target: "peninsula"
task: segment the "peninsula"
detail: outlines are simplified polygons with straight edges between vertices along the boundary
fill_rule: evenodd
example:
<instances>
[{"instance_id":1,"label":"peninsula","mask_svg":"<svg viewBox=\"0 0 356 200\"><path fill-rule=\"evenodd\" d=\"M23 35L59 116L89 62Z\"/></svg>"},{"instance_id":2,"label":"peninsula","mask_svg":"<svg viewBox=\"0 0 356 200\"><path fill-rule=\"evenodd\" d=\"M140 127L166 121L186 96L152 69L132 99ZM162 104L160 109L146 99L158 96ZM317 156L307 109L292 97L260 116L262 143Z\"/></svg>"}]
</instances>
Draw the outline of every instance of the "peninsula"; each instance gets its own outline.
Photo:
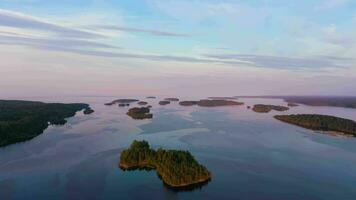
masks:
<instances>
[{"instance_id":1,"label":"peninsula","mask_svg":"<svg viewBox=\"0 0 356 200\"><path fill-rule=\"evenodd\" d=\"M73 117L76 113L76 112L84 109L84 114L89 114L95 111L89 107L88 104L77 103L75 104L47 103L32 101L6 100L0 100L0 146L4 146L23 141L29 140L39 135L50 125L63 125L67 122L65 118Z\"/></svg>"},{"instance_id":2,"label":"peninsula","mask_svg":"<svg viewBox=\"0 0 356 200\"><path fill-rule=\"evenodd\" d=\"M205 183L211 180L212 175L203 165L199 164L191 154L187 151L158 149L158 150L151 149L147 141L135 141L131 144L130 148L121 152L119 167L124 170L145 169L155 169L158 175L167 186L177 189L199 184Z\"/></svg>"},{"instance_id":3,"label":"peninsula","mask_svg":"<svg viewBox=\"0 0 356 200\"><path fill-rule=\"evenodd\" d=\"M269 105L261 104L257 104L251 109L254 111L260 113L268 113L273 110L278 111L284 111L289 110L289 108L284 106Z\"/></svg>"},{"instance_id":4,"label":"peninsula","mask_svg":"<svg viewBox=\"0 0 356 200\"><path fill-rule=\"evenodd\" d=\"M356 136L356 122L348 119L332 116L327 115L309 114L298 114L296 115L278 115L274 116L274 118L287 123L292 124L309 129L317 131L321 131L332 132L338 134Z\"/></svg>"}]
</instances>

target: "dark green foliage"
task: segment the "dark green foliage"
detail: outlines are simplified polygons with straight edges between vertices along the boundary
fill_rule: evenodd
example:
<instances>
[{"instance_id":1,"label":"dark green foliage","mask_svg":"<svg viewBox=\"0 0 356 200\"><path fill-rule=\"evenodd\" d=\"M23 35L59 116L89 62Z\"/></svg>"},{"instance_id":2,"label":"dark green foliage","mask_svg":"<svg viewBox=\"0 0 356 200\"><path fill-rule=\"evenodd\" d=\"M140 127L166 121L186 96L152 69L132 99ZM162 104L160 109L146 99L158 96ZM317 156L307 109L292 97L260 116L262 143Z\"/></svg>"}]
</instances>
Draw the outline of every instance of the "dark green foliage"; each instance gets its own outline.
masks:
<instances>
[{"instance_id":1,"label":"dark green foliage","mask_svg":"<svg viewBox=\"0 0 356 200\"><path fill-rule=\"evenodd\" d=\"M57 125L62 125L66 123L65 117L66 118L74 116L77 111L84 109L89 108L89 104L69 104L51 103L47 103L28 101L6 100L0 100L0 146L5 146L13 143L25 141L33 138L42 133L50 124Z\"/></svg>"},{"instance_id":2,"label":"dark green foliage","mask_svg":"<svg viewBox=\"0 0 356 200\"><path fill-rule=\"evenodd\" d=\"M309 114L299 114L295 115L279 115L275 116L275 118L282 121L300 126L306 128L314 130L327 131L332 131L341 132L346 134L350 134L354 136L356 136L356 122L351 120L332 116L325 115Z\"/></svg>"},{"instance_id":3,"label":"dark green foliage","mask_svg":"<svg viewBox=\"0 0 356 200\"><path fill-rule=\"evenodd\" d=\"M150 149L149 144L145 141L135 141L131 145L129 149L122 151L120 159L120 167L124 169L147 168L152 168L156 169L158 174L167 185L174 187L180 187L208 181L211 177L210 173L204 166L200 165L188 151L169 150L159 149L157 151Z\"/></svg>"},{"instance_id":4,"label":"dark green foliage","mask_svg":"<svg viewBox=\"0 0 356 200\"><path fill-rule=\"evenodd\" d=\"M95 111L89 107L87 108L82 112L86 115L88 115L94 113Z\"/></svg>"},{"instance_id":5,"label":"dark green foliage","mask_svg":"<svg viewBox=\"0 0 356 200\"><path fill-rule=\"evenodd\" d=\"M284 106L270 105L260 104L256 104L255 106L254 104L253 111L261 113L267 113L271 111L271 110L280 111L284 111L289 110L289 108Z\"/></svg>"},{"instance_id":6,"label":"dark green foliage","mask_svg":"<svg viewBox=\"0 0 356 200\"><path fill-rule=\"evenodd\" d=\"M127 112L127 116L128 115L134 119L149 119L153 117L153 116L150 112L149 114L150 110L149 107L136 107L129 109L129 111Z\"/></svg>"}]
</instances>

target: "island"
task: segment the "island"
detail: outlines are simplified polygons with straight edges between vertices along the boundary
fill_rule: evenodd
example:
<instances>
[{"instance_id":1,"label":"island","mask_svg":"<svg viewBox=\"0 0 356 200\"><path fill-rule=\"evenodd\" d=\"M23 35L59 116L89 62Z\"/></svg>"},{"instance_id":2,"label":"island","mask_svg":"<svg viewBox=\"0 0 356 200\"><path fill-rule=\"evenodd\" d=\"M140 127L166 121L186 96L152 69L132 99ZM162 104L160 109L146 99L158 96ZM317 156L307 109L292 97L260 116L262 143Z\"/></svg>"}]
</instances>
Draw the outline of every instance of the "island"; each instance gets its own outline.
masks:
<instances>
[{"instance_id":1,"label":"island","mask_svg":"<svg viewBox=\"0 0 356 200\"><path fill-rule=\"evenodd\" d=\"M208 99L217 100L237 100L237 97L208 97Z\"/></svg>"},{"instance_id":2,"label":"island","mask_svg":"<svg viewBox=\"0 0 356 200\"><path fill-rule=\"evenodd\" d=\"M294 103L304 104L310 106L324 106L339 107L352 108L356 108L356 96L237 96L235 97L248 98L265 98L280 99L284 99L284 101Z\"/></svg>"},{"instance_id":3,"label":"island","mask_svg":"<svg viewBox=\"0 0 356 200\"><path fill-rule=\"evenodd\" d=\"M88 115L94 113L95 111L89 107L88 107L84 109L83 113L86 115Z\"/></svg>"},{"instance_id":4,"label":"island","mask_svg":"<svg viewBox=\"0 0 356 200\"><path fill-rule=\"evenodd\" d=\"M139 101L138 99L118 99L111 102L107 103L105 103L105 105L110 106L116 104L128 104Z\"/></svg>"},{"instance_id":5,"label":"island","mask_svg":"<svg viewBox=\"0 0 356 200\"><path fill-rule=\"evenodd\" d=\"M298 104L291 102L290 102L286 105L290 107L295 107L300 106Z\"/></svg>"},{"instance_id":6,"label":"island","mask_svg":"<svg viewBox=\"0 0 356 200\"><path fill-rule=\"evenodd\" d=\"M334 135L341 135L356 136L356 122L352 120L333 116L326 115L312 114L296 114L294 115L278 115L274 116L274 118L283 122L296 125L305 128L317 131L324 131L321 133L326 133Z\"/></svg>"},{"instance_id":7,"label":"island","mask_svg":"<svg viewBox=\"0 0 356 200\"><path fill-rule=\"evenodd\" d=\"M180 104L178 105L185 106L190 106L197 105L198 101L182 101L178 103Z\"/></svg>"},{"instance_id":8,"label":"island","mask_svg":"<svg viewBox=\"0 0 356 200\"><path fill-rule=\"evenodd\" d=\"M149 119L153 118L153 114L150 113L150 108L148 107L135 107L130 109L129 109L127 113L127 115L134 119L139 120L145 119Z\"/></svg>"},{"instance_id":9,"label":"island","mask_svg":"<svg viewBox=\"0 0 356 200\"><path fill-rule=\"evenodd\" d=\"M159 105L166 105L170 104L170 101L164 100L163 101L159 101Z\"/></svg>"},{"instance_id":10,"label":"island","mask_svg":"<svg viewBox=\"0 0 356 200\"><path fill-rule=\"evenodd\" d=\"M141 105L147 105L149 103L144 101L140 101L136 104Z\"/></svg>"},{"instance_id":11,"label":"island","mask_svg":"<svg viewBox=\"0 0 356 200\"><path fill-rule=\"evenodd\" d=\"M168 101L179 101L179 98L166 98L163 100Z\"/></svg>"},{"instance_id":12,"label":"island","mask_svg":"<svg viewBox=\"0 0 356 200\"><path fill-rule=\"evenodd\" d=\"M203 184L211 180L212 176L210 172L207 169L207 168L197 162L193 156L188 151L174 150L165 150L160 148L157 150L151 149L147 141L135 141L130 145L130 148L121 152L119 167L124 170L147 169L155 169L158 175L166 185L172 188L178 189L187 187L195 185Z\"/></svg>"},{"instance_id":13,"label":"island","mask_svg":"<svg viewBox=\"0 0 356 200\"><path fill-rule=\"evenodd\" d=\"M289 108L284 106L269 105L261 104L257 104L251 109L254 111L260 113L268 113L273 110L278 111L284 111L289 110Z\"/></svg>"},{"instance_id":14,"label":"island","mask_svg":"<svg viewBox=\"0 0 356 200\"><path fill-rule=\"evenodd\" d=\"M88 104L78 103L71 104L55 103L46 103L34 101L10 100L0 100L0 146L3 147L15 143L29 140L43 133L46 128L51 125L63 125L67 122L66 118L73 117L77 112L85 109L86 113L93 111Z\"/></svg>"},{"instance_id":15,"label":"island","mask_svg":"<svg viewBox=\"0 0 356 200\"><path fill-rule=\"evenodd\" d=\"M156 99L156 97L154 96L149 96L145 98L149 99Z\"/></svg>"},{"instance_id":16,"label":"island","mask_svg":"<svg viewBox=\"0 0 356 200\"><path fill-rule=\"evenodd\" d=\"M181 101L179 104L182 106L190 106L197 105L203 107L212 107L227 106L231 106L242 105L245 103L235 101L227 100L216 100L202 99L204 100L194 101Z\"/></svg>"}]
</instances>

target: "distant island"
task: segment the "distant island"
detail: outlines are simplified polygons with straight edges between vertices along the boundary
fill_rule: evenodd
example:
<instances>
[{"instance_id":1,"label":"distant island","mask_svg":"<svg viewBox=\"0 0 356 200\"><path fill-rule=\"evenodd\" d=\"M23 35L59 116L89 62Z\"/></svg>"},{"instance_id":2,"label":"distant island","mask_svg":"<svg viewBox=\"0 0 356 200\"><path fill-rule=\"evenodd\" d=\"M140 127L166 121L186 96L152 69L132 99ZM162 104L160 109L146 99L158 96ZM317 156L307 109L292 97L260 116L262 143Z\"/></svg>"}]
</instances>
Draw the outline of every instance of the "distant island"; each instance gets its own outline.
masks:
<instances>
[{"instance_id":1,"label":"distant island","mask_svg":"<svg viewBox=\"0 0 356 200\"><path fill-rule=\"evenodd\" d=\"M257 104L251 109L254 111L260 113L267 113L273 110L278 111L284 111L289 110L289 108L284 106L269 105L263 104Z\"/></svg>"},{"instance_id":2,"label":"distant island","mask_svg":"<svg viewBox=\"0 0 356 200\"><path fill-rule=\"evenodd\" d=\"M121 105L126 104L124 105L129 104L134 102L138 102L140 100L136 99L118 99L111 102L107 103L105 103L105 105L110 106L116 104L123 104Z\"/></svg>"},{"instance_id":3,"label":"distant island","mask_svg":"<svg viewBox=\"0 0 356 200\"><path fill-rule=\"evenodd\" d=\"M131 108L127 113L127 115L134 119L140 119L138 120L147 119L151 119L153 116L154 115L150 113L150 108L148 107L134 107L136 108Z\"/></svg>"},{"instance_id":4,"label":"distant island","mask_svg":"<svg viewBox=\"0 0 356 200\"><path fill-rule=\"evenodd\" d=\"M312 106L324 106L339 107L352 108L356 108L356 96L237 96L235 97L246 98L269 98L280 99L284 99L284 101L291 103L297 103Z\"/></svg>"},{"instance_id":5,"label":"distant island","mask_svg":"<svg viewBox=\"0 0 356 200\"><path fill-rule=\"evenodd\" d=\"M164 100L163 101L159 101L159 105L166 105L170 104L170 101Z\"/></svg>"},{"instance_id":6,"label":"distant island","mask_svg":"<svg viewBox=\"0 0 356 200\"><path fill-rule=\"evenodd\" d=\"M191 106L196 105L204 107L212 107L225 106L229 106L242 105L245 103L235 101L227 100L216 100L202 99L204 100L194 101L181 101L179 104L182 106Z\"/></svg>"},{"instance_id":7,"label":"distant island","mask_svg":"<svg viewBox=\"0 0 356 200\"><path fill-rule=\"evenodd\" d=\"M163 100L168 101L179 101L179 98L166 98Z\"/></svg>"},{"instance_id":8,"label":"distant island","mask_svg":"<svg viewBox=\"0 0 356 200\"><path fill-rule=\"evenodd\" d=\"M208 97L208 99L217 100L237 100L237 97Z\"/></svg>"},{"instance_id":9,"label":"distant island","mask_svg":"<svg viewBox=\"0 0 356 200\"><path fill-rule=\"evenodd\" d=\"M6 146L15 143L29 140L39 135L50 125L63 125L67 122L65 118L73 117L76 113L78 111L84 110L84 114L89 114L95 111L89 107L88 104L77 103L75 104L47 103L32 101L8 100L0 100L0 146Z\"/></svg>"},{"instance_id":10,"label":"distant island","mask_svg":"<svg viewBox=\"0 0 356 200\"><path fill-rule=\"evenodd\" d=\"M175 189L182 188L198 184L202 184L210 181L212 176L210 172L202 165L197 162L191 154L187 151L158 149L158 150L151 149L147 141L135 141L131 144L130 148L121 152L119 167L124 170L147 169L155 169L158 175L166 185Z\"/></svg>"},{"instance_id":11,"label":"distant island","mask_svg":"<svg viewBox=\"0 0 356 200\"><path fill-rule=\"evenodd\" d=\"M145 98L149 99L156 99L156 97L154 96L149 96Z\"/></svg>"},{"instance_id":12,"label":"distant island","mask_svg":"<svg viewBox=\"0 0 356 200\"><path fill-rule=\"evenodd\" d=\"M295 107L299 106L299 105L295 103L290 102L286 105L290 107Z\"/></svg>"},{"instance_id":13,"label":"distant island","mask_svg":"<svg viewBox=\"0 0 356 200\"><path fill-rule=\"evenodd\" d=\"M147 105L149 103L144 101L140 101L136 104L141 105Z\"/></svg>"},{"instance_id":14,"label":"distant island","mask_svg":"<svg viewBox=\"0 0 356 200\"><path fill-rule=\"evenodd\" d=\"M89 107L88 107L84 109L83 113L86 115L88 115L94 113L95 111Z\"/></svg>"},{"instance_id":15,"label":"distant island","mask_svg":"<svg viewBox=\"0 0 356 200\"><path fill-rule=\"evenodd\" d=\"M332 132L335 134L343 134L347 135L356 136L356 122L351 120L328 115L308 114L299 114L295 115L278 115L274 116L274 118L284 122L292 124L309 129L319 131L323 131Z\"/></svg>"}]
</instances>

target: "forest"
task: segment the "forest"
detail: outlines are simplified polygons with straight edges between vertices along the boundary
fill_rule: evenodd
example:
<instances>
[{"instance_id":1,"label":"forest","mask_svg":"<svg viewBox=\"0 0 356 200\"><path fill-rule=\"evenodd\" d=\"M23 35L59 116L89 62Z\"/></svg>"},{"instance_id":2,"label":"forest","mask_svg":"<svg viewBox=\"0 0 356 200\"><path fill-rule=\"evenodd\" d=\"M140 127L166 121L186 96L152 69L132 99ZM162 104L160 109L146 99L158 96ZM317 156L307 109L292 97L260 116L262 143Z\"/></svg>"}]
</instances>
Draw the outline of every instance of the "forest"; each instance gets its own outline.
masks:
<instances>
[{"instance_id":1,"label":"forest","mask_svg":"<svg viewBox=\"0 0 356 200\"><path fill-rule=\"evenodd\" d=\"M277 115L273 117L281 121L299 126L313 130L324 131L333 131L351 135L356 136L356 122L351 120L333 116L326 115L310 114L298 114L294 115Z\"/></svg>"},{"instance_id":2,"label":"forest","mask_svg":"<svg viewBox=\"0 0 356 200\"><path fill-rule=\"evenodd\" d=\"M51 103L46 103L31 101L7 100L0 100L0 147L3 146L32 139L40 134L50 125L62 125L66 123L66 118L74 116L76 112L85 109L89 109L91 110L88 104L73 104Z\"/></svg>"},{"instance_id":3,"label":"forest","mask_svg":"<svg viewBox=\"0 0 356 200\"><path fill-rule=\"evenodd\" d=\"M174 150L165 150L160 148L156 150L151 149L147 141L138 141L134 140L129 149L122 151L121 154L119 166L125 170L130 170L139 168L145 168L156 169L158 176L162 178L163 182L169 186L174 187L183 187L199 183L203 183L209 181L211 178L211 173L202 165L198 163L192 155L188 151Z\"/></svg>"}]
</instances>

